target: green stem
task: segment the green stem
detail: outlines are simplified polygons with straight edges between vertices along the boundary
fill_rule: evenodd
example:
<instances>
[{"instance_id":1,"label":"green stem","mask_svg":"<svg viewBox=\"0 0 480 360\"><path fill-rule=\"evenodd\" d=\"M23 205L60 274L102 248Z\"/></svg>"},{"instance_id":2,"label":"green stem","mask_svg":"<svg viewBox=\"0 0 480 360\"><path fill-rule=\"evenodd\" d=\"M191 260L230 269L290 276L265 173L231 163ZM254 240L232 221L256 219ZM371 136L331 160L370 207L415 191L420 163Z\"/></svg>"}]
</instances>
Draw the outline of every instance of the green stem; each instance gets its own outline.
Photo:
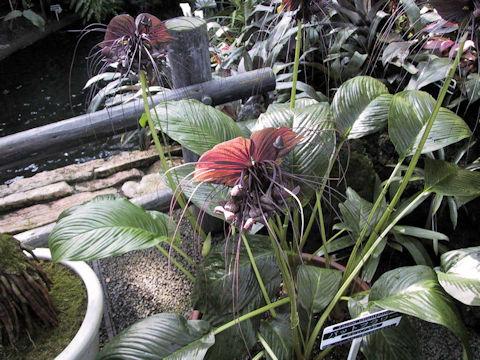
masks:
<instances>
[{"instance_id":1,"label":"green stem","mask_svg":"<svg viewBox=\"0 0 480 360\"><path fill-rule=\"evenodd\" d=\"M326 246L339 237L339 236L345 232L346 232L346 229L341 229L334 235L329 239L327 240L326 245L323 245L318 249L312 253L308 260L310 261L314 256L322 256L319 254L322 250L323 248L324 254L327 250L327 248Z\"/></svg>"},{"instance_id":2,"label":"green stem","mask_svg":"<svg viewBox=\"0 0 480 360\"><path fill-rule=\"evenodd\" d=\"M272 303L264 306L246 314L239 317L217 328L213 332L213 334L216 335L246 320L261 314L265 312L288 303L291 300L287 297Z\"/></svg>"},{"instance_id":3,"label":"green stem","mask_svg":"<svg viewBox=\"0 0 480 360\"><path fill-rule=\"evenodd\" d=\"M264 358L265 353L265 352L266 351L262 350L253 357L252 360L260 360L263 356Z\"/></svg>"},{"instance_id":4,"label":"green stem","mask_svg":"<svg viewBox=\"0 0 480 360\"><path fill-rule=\"evenodd\" d=\"M316 196L320 198L321 199L325 190L328 179L332 170L334 164L341 150L346 139L343 139L337 147L333 156L332 157L331 161L330 161L326 172L321 184L320 189L316 192ZM307 239L307 237L303 236L299 247L301 252ZM326 253L326 248L325 251Z\"/></svg>"},{"instance_id":5,"label":"green stem","mask_svg":"<svg viewBox=\"0 0 480 360\"><path fill-rule=\"evenodd\" d=\"M299 64L300 52L302 44L302 20L298 18L297 23L297 29L295 51L294 67L293 74L291 94L290 101L290 107L291 109L295 108L296 89L297 85L298 78Z\"/></svg>"},{"instance_id":6,"label":"green stem","mask_svg":"<svg viewBox=\"0 0 480 360\"><path fill-rule=\"evenodd\" d=\"M189 256L182 250L175 245L174 244L170 244L171 247L178 253L189 263L193 266L197 268L197 269L201 267L197 264L197 263L193 261L193 259Z\"/></svg>"},{"instance_id":7,"label":"green stem","mask_svg":"<svg viewBox=\"0 0 480 360\"><path fill-rule=\"evenodd\" d=\"M446 78L438 97L434 109L427 122L424 132L420 141L406 171L406 172L398 189L383 215L380 219L369 238L362 253L362 256L369 248L375 239L375 237L381 230L395 208L411 178L422 152L422 151L435 120L442 105L450 83L454 75L460 59L462 55L467 34L462 36L459 47L458 52Z\"/></svg>"},{"instance_id":8,"label":"green stem","mask_svg":"<svg viewBox=\"0 0 480 360\"><path fill-rule=\"evenodd\" d=\"M174 191L174 195L177 201L181 208L185 210L185 215L192 225L193 229L198 228L201 236L204 241L206 237L204 232L201 228L193 215L189 211L186 207L186 202L181 193L175 192L176 186L171 173L168 171L169 167L165 155L163 147L158 137L156 129L151 115L147 92L147 82L145 73L142 69L139 74L140 76L144 108L148 123L154 142L156 148L164 171L167 178L168 184L170 188Z\"/></svg>"},{"instance_id":9,"label":"green stem","mask_svg":"<svg viewBox=\"0 0 480 360\"><path fill-rule=\"evenodd\" d=\"M383 228L384 224L389 217L404 191L413 173L431 129L440 109L446 94L449 85L459 63L467 36L465 33L461 39L458 52L446 78L438 97L433 111L427 123L421 139L409 165L397 192L380 220L372 233L358 262L354 269L346 278L336 295L322 314L307 344L306 351L306 358L309 358L315 341L320 330L339 299L350 285L370 256L383 239L398 221L427 193L424 191L418 196L398 215L391 222L379 236L375 239L376 234Z\"/></svg>"},{"instance_id":10,"label":"green stem","mask_svg":"<svg viewBox=\"0 0 480 360\"><path fill-rule=\"evenodd\" d=\"M316 201L311 214L305 230L303 235L303 239L308 239L308 237L310 233L312 227L316 216L315 217L318 207L318 202Z\"/></svg>"},{"instance_id":11,"label":"green stem","mask_svg":"<svg viewBox=\"0 0 480 360\"><path fill-rule=\"evenodd\" d=\"M258 338L261 344L264 348L266 352L270 357L273 360L278 360L277 356L275 354L269 345L259 332L258 334Z\"/></svg>"},{"instance_id":12,"label":"green stem","mask_svg":"<svg viewBox=\"0 0 480 360\"><path fill-rule=\"evenodd\" d=\"M367 220L355 244L349 257L343 277L345 279L350 273L357 259L357 252L367 232L370 228L371 223L376 213L378 208L381 204L391 184L396 176L398 172L401 168L404 158L402 157L398 162L387 181L377 199L370 212Z\"/></svg>"},{"instance_id":13,"label":"green stem","mask_svg":"<svg viewBox=\"0 0 480 360\"><path fill-rule=\"evenodd\" d=\"M197 281L196 280L195 276L194 276L180 263L165 249L159 244L155 245L159 251L164 255L175 265L193 282Z\"/></svg>"},{"instance_id":14,"label":"green stem","mask_svg":"<svg viewBox=\"0 0 480 360\"><path fill-rule=\"evenodd\" d=\"M264 284L263 280L256 264L255 259L252 252L247 239L244 233L242 231L241 236L242 240L245 247L247 251L249 258L251 264L257 279L259 285L265 300L267 304L271 304L271 300L270 299L267 291ZM276 310L272 308L270 311L273 317L277 316Z\"/></svg>"},{"instance_id":15,"label":"green stem","mask_svg":"<svg viewBox=\"0 0 480 360\"><path fill-rule=\"evenodd\" d=\"M321 236L323 245L325 250L324 253L325 262L325 266L327 269L330 268L329 253L328 255L327 242L325 228L323 213L321 202L321 198L320 194L316 191L316 201L318 204L318 213L320 225Z\"/></svg>"},{"instance_id":16,"label":"green stem","mask_svg":"<svg viewBox=\"0 0 480 360\"><path fill-rule=\"evenodd\" d=\"M417 205L417 202L423 201L423 197L429 193L427 192L422 192L400 213L392 221L378 237L376 240L342 285L319 319L308 341L306 348L305 357L306 359L310 358L310 355L317 337L327 318L339 300L358 274L365 263L391 229L395 226L402 217L410 211L410 209Z\"/></svg>"}]
</instances>

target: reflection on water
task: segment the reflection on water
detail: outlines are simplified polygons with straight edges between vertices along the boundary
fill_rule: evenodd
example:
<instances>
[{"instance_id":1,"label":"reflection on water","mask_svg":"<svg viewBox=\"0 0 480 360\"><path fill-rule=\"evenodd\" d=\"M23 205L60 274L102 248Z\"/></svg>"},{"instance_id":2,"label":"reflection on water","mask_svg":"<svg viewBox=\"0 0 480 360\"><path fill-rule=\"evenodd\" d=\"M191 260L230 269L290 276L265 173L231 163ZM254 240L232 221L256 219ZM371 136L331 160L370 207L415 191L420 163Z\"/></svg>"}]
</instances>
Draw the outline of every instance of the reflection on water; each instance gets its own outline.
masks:
<instances>
[{"instance_id":1,"label":"reflection on water","mask_svg":"<svg viewBox=\"0 0 480 360\"><path fill-rule=\"evenodd\" d=\"M69 74L75 47L79 34L64 30L53 34L29 47L15 53L8 58L0 62L0 102L1 106L0 119L0 137L65 119L84 113L86 108L85 102L86 94L82 89L88 79L86 63L86 57L93 46L101 40L101 34L91 34L81 41L76 54L71 76L71 86L69 80ZM83 162L97 158L107 157L120 151L122 147L118 136L107 140L85 145L56 156L32 162L25 159L25 163L0 172L0 183L11 182L14 178L31 176L37 172L64 166L69 164ZM77 30L82 28L81 22L72 26L71 29Z\"/></svg>"}]
</instances>

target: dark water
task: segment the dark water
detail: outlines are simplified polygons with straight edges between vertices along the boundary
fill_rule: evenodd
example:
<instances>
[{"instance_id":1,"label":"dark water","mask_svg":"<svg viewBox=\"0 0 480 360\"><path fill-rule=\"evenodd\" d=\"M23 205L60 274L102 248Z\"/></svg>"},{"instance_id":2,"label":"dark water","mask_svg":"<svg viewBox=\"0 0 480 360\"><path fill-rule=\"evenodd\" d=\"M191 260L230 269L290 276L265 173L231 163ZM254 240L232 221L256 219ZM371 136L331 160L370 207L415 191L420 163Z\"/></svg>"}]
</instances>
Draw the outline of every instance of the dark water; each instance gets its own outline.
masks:
<instances>
[{"instance_id":1,"label":"dark water","mask_svg":"<svg viewBox=\"0 0 480 360\"><path fill-rule=\"evenodd\" d=\"M74 61L71 76L70 72L75 46L79 37L79 32L70 32L66 30L80 30L83 24L79 23L53 34L23 50L17 52L0 62L0 137L65 119L84 113L87 107L86 100L87 94L82 90L88 78L86 58L91 48L101 40L101 34L90 34L80 42ZM8 169L0 170L0 183L10 182L19 177L28 177L40 171L52 169L74 163L79 163L98 158L107 157L122 150L119 137L115 137L92 144L85 144L78 148L67 151L45 159L38 160L25 158L24 162Z\"/></svg>"}]
</instances>

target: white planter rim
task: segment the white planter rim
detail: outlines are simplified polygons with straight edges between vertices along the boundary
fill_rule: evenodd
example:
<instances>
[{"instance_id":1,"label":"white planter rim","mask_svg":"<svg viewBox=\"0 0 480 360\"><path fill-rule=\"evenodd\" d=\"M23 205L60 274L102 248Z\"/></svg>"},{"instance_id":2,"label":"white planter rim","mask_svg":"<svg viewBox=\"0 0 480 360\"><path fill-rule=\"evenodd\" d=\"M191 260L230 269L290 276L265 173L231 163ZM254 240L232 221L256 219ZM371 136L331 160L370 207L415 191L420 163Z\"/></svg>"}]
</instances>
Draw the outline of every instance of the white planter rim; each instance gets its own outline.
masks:
<instances>
[{"instance_id":1,"label":"white planter rim","mask_svg":"<svg viewBox=\"0 0 480 360\"><path fill-rule=\"evenodd\" d=\"M88 264L82 261L60 261L60 263L66 266L75 272L82 280L87 291L87 310L83 321L79 329L74 337L67 347L54 359L59 360L70 360L74 359L85 350L85 348L91 346L92 339L98 336L98 332L103 315L103 290L97 276ZM51 254L49 248L38 248L32 251L39 259L46 260L51 260Z\"/></svg>"}]
</instances>

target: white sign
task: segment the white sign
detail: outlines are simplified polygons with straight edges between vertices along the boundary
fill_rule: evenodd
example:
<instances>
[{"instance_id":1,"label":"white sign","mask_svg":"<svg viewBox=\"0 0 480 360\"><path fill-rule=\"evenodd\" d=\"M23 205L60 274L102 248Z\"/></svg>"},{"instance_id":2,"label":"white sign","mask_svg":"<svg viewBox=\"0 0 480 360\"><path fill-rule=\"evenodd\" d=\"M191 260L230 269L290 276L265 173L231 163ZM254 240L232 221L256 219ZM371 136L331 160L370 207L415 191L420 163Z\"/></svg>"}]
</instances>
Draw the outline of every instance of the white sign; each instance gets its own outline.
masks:
<instances>
[{"instance_id":1,"label":"white sign","mask_svg":"<svg viewBox=\"0 0 480 360\"><path fill-rule=\"evenodd\" d=\"M56 18L58 22L59 20L59 15L62 11L62 8L60 4L55 4L50 6L50 11L55 12Z\"/></svg>"},{"instance_id":2,"label":"white sign","mask_svg":"<svg viewBox=\"0 0 480 360\"><path fill-rule=\"evenodd\" d=\"M334 345L367 335L367 334L378 331L384 328L398 325L401 319L401 314L399 313L388 310L382 310L382 311L370 314L360 318L350 320L326 327L323 332L320 349L320 351L330 346Z\"/></svg>"}]
</instances>

